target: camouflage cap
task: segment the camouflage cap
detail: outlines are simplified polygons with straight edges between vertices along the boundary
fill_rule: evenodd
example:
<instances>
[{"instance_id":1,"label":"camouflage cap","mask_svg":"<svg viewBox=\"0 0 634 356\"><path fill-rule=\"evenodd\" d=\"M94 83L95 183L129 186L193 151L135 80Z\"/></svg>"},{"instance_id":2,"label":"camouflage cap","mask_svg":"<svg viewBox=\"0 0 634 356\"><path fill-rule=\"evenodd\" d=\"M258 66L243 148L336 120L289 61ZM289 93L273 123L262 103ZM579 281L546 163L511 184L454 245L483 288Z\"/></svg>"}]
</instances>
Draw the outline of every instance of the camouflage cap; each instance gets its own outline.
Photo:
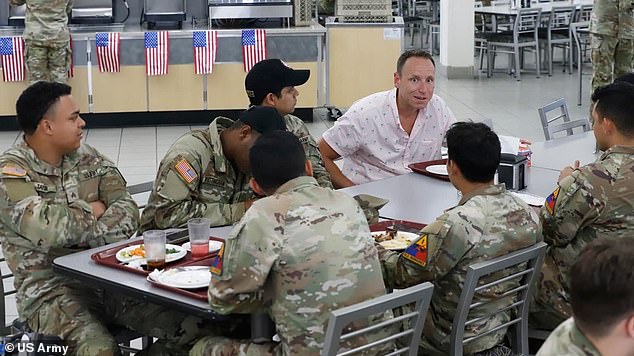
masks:
<instances>
[{"instance_id":1,"label":"camouflage cap","mask_svg":"<svg viewBox=\"0 0 634 356\"><path fill-rule=\"evenodd\" d=\"M260 133L265 133L276 130L287 130L285 122L283 118L276 109L272 107L257 106L253 106L240 114L239 121L249 126Z\"/></svg>"}]
</instances>

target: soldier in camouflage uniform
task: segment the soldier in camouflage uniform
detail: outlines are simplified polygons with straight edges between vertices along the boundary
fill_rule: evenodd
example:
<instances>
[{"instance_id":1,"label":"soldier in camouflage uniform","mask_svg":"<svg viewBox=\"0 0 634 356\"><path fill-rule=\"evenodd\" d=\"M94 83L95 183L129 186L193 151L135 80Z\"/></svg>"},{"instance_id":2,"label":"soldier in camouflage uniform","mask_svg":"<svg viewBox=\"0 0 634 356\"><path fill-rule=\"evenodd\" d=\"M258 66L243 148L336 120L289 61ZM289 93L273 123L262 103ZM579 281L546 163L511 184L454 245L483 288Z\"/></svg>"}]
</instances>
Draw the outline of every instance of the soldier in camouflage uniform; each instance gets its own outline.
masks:
<instances>
[{"instance_id":1,"label":"soldier in camouflage uniform","mask_svg":"<svg viewBox=\"0 0 634 356\"><path fill-rule=\"evenodd\" d=\"M595 0L592 11L590 25L591 53L593 67L592 86L593 91L599 87L610 83L616 78L632 71L632 63L634 59L634 8L632 0Z\"/></svg>"},{"instance_id":2,"label":"soldier in camouflage uniform","mask_svg":"<svg viewBox=\"0 0 634 356\"><path fill-rule=\"evenodd\" d=\"M560 175L558 185L554 191L547 199L541 213L544 235L544 241L550 245L545 258L540 277L536 302L531 305L532 312L530 321L534 326L550 330L571 316L569 289L569 269L583 247L591 241L599 237L608 236L624 238L631 238L634 230L634 131L634 122L631 118L631 114L634 110L634 86L627 83L614 83L598 89L593 94L592 99L595 103L592 114L594 122L593 128L599 149L605 151L598 161L579 168L577 162L574 167L566 167Z\"/></svg>"},{"instance_id":3,"label":"soldier in camouflage uniform","mask_svg":"<svg viewBox=\"0 0 634 356\"><path fill-rule=\"evenodd\" d=\"M24 39L25 39L25 56L29 82L34 83L38 81L52 81L66 83L71 58L70 41L70 36L67 24L72 7L73 0L10 0L11 5L18 6L26 4Z\"/></svg>"},{"instance_id":4,"label":"soldier in camouflage uniform","mask_svg":"<svg viewBox=\"0 0 634 356\"><path fill-rule=\"evenodd\" d=\"M248 186L249 170L248 151L259 134L274 130L285 130L283 118L274 109L265 107L253 107L241 114L239 120L235 122L225 117L217 117L206 130L195 130L181 137L172 145L160 164L153 190L141 218L141 230L160 229L185 226L189 218L204 217L210 219L212 226L231 224L239 220L256 197Z\"/></svg>"},{"instance_id":5,"label":"soldier in camouflage uniform","mask_svg":"<svg viewBox=\"0 0 634 356\"><path fill-rule=\"evenodd\" d=\"M566 320L553 331L538 352L537 356L565 355L570 356L631 356L634 350L634 275L631 271L634 264L634 239L610 238L602 238L589 242L571 268L570 277L571 300L574 317Z\"/></svg>"},{"instance_id":6,"label":"soldier in camouflage uniform","mask_svg":"<svg viewBox=\"0 0 634 356\"><path fill-rule=\"evenodd\" d=\"M287 129L298 137L303 146L306 153L307 159L311 161L315 178L321 187L333 188L329 174L325 169L323 160L315 139L310 134L304 122L299 118L290 114L295 111L295 107L299 93L295 87L306 83L310 74L310 70L294 70L278 59L266 59L255 64L245 78L245 89L251 105L275 107L284 118Z\"/></svg>"},{"instance_id":7,"label":"soldier in camouflage uniform","mask_svg":"<svg viewBox=\"0 0 634 356\"><path fill-rule=\"evenodd\" d=\"M215 311L221 313L252 313L265 308L276 325L277 333L281 340L279 344L254 345L249 342L211 337L199 340L189 355L320 355L323 344L330 311L383 295L385 291L376 250L371 239L369 229L359 205L348 195L318 186L298 139L289 132L274 132L261 136L250 152L253 176L251 185L255 192L269 196L254 203L227 238L225 247L212 265L212 278L208 300ZM366 344L387 331L382 330L377 333L351 340L349 345ZM379 322L386 317L391 317L391 312L373 317L371 322ZM386 354L385 349L370 351L370 355ZM361 321L357 327L365 327Z\"/></svg>"},{"instance_id":8,"label":"soldier in camouflage uniform","mask_svg":"<svg viewBox=\"0 0 634 356\"><path fill-rule=\"evenodd\" d=\"M24 132L24 138L0 156L0 239L7 264L15 277L16 300L19 315L34 330L44 334L60 336L71 349L71 354L88 355L111 355L119 353L118 346L104 325L112 323L123 325L156 337L167 339L178 345L161 345L180 350L202 333L211 333L211 329L199 330L200 319L165 310L161 307L127 299L88 288L80 282L54 274L51 263L56 257L122 240L134 234L138 226L138 208L126 189L125 181L114 164L93 148L80 142L85 122L81 119L77 105L70 93L72 88L62 83L38 82L24 91L16 104L18 121ZM141 318L138 312L152 316L152 320Z\"/></svg>"},{"instance_id":9,"label":"soldier in camouflage uniform","mask_svg":"<svg viewBox=\"0 0 634 356\"><path fill-rule=\"evenodd\" d=\"M500 143L497 135L484 124L458 122L447 131L448 156L448 169L450 180L462 194L462 198L457 206L448 210L420 232L421 237L401 253L386 250L379 246L379 256L382 264L384 280L388 287L404 288L426 281L434 282L435 287L423 334L420 352L425 355L447 355L449 351L449 337L457 306L469 265L505 255L517 250L531 246L541 240L541 231L536 213L523 202L506 191L504 185L494 185L493 180L500 158ZM486 316L511 304L514 299L510 297L470 311L467 319L486 317L468 326L465 331L465 339L511 320L511 312L501 313L491 317ZM481 353L486 354L510 350L502 346L495 346L501 343L506 332L506 327L466 344L464 354ZM474 303L491 301L489 296L517 287L516 280L474 294ZM500 278L499 274L490 278Z\"/></svg>"}]
</instances>

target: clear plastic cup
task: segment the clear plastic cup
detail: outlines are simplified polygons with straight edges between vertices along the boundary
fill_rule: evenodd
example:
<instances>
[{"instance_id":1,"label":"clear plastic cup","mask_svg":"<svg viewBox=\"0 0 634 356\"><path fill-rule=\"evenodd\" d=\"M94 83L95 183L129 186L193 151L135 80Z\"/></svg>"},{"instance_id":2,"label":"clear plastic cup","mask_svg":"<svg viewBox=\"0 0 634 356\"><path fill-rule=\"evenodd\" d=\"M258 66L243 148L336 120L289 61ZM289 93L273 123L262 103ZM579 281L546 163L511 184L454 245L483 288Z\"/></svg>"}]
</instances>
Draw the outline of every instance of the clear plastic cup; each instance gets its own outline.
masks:
<instances>
[{"instance_id":1,"label":"clear plastic cup","mask_svg":"<svg viewBox=\"0 0 634 356\"><path fill-rule=\"evenodd\" d=\"M210 220L205 218L193 218L188 221L188 228L190 245L192 257L203 257L209 255L209 246L210 224Z\"/></svg>"},{"instance_id":2,"label":"clear plastic cup","mask_svg":"<svg viewBox=\"0 0 634 356\"><path fill-rule=\"evenodd\" d=\"M165 262L166 254L166 235L164 230L148 230L143 233L145 256L147 262L148 272L157 269L161 270L165 268L166 260Z\"/></svg>"}]
</instances>

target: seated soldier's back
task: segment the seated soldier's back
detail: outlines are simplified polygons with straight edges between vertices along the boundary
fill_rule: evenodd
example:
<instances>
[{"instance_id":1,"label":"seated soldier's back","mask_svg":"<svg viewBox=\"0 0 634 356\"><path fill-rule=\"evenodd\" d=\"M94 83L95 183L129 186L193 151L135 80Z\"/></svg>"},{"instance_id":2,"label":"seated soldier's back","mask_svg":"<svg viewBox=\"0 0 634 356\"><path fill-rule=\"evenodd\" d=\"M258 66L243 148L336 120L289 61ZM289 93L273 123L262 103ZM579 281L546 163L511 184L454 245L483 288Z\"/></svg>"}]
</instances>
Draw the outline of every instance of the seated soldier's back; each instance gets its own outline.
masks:
<instances>
[{"instance_id":1,"label":"seated soldier's back","mask_svg":"<svg viewBox=\"0 0 634 356\"><path fill-rule=\"evenodd\" d=\"M282 354L319 355L323 343L330 311L383 295L385 291L379 260L366 220L357 202L347 195L330 189L318 187L313 177L299 177L282 186L275 195L256 202L253 207L267 215L276 217L280 225L281 253L270 274L265 290L274 291L271 313L282 341ZM289 183L295 187L284 191ZM359 344L365 344L368 340L359 340ZM381 314L377 319L385 317Z\"/></svg>"},{"instance_id":2,"label":"seated soldier's back","mask_svg":"<svg viewBox=\"0 0 634 356\"><path fill-rule=\"evenodd\" d=\"M442 259L452 259L453 261L436 260L434 264L441 268L453 267L443 275L437 275L432 302L423 336L423 348L427 351L435 351L440 354L447 354L449 347L449 337L458 302L463 289L468 267L472 264L493 259L530 246L541 240L541 230L536 213L532 209L499 186L492 186L473 196L463 204L449 210L428 227L444 239L442 243ZM470 325L465 329L465 338L478 334L511 320L511 312L504 312ZM506 332L506 327L498 331L478 339L466 345L465 353L479 352L493 347L501 342ZM472 303L487 302L505 292L518 286L518 282L514 280L486 289L475 294ZM470 311L467 320L488 315L511 304L514 299L509 297L485 305ZM503 277L505 272L492 274L483 280L490 281Z\"/></svg>"}]
</instances>

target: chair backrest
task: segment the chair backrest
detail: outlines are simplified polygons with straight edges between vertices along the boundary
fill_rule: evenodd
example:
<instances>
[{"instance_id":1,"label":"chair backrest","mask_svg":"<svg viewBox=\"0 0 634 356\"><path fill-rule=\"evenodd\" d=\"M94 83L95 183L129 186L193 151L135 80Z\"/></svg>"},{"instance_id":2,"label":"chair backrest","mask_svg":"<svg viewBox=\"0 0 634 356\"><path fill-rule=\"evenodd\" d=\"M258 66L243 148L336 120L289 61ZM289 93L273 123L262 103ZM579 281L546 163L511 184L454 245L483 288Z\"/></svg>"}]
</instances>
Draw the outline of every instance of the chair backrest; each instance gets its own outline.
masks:
<instances>
[{"instance_id":1,"label":"chair backrest","mask_svg":"<svg viewBox=\"0 0 634 356\"><path fill-rule=\"evenodd\" d=\"M133 185L127 186L127 190L133 197L137 203L139 207L139 209L143 209L146 205L149 197L149 192L151 192L153 188L153 181L145 182Z\"/></svg>"},{"instance_id":2,"label":"chair backrest","mask_svg":"<svg viewBox=\"0 0 634 356\"><path fill-rule=\"evenodd\" d=\"M576 6L554 6L550 14L548 22L548 26L549 30L564 30L568 32L571 23L575 21L576 15Z\"/></svg>"},{"instance_id":3,"label":"chair backrest","mask_svg":"<svg viewBox=\"0 0 634 356\"><path fill-rule=\"evenodd\" d=\"M505 5L509 5L511 0L492 0L491 3L492 6L498 6Z\"/></svg>"},{"instance_id":4,"label":"chair backrest","mask_svg":"<svg viewBox=\"0 0 634 356\"><path fill-rule=\"evenodd\" d=\"M13 286L13 275L7 265L2 251L0 251L1 254L0 259L0 295L2 299L0 302L0 335L6 335L11 333L11 326L12 320L7 320L7 297L16 293L16 291Z\"/></svg>"},{"instance_id":5,"label":"chair backrest","mask_svg":"<svg viewBox=\"0 0 634 356\"><path fill-rule=\"evenodd\" d=\"M370 349L383 344L391 343L395 340L402 338L408 341L408 345L395 351L389 355L406 354L412 356L417 355L420 340L426 314L432 297L433 287L431 283L427 282L418 285L333 311L332 310L326 333L322 356L347 355ZM343 333L344 328L358 320L366 320L371 316L413 303L415 303L413 310L404 313L404 314L361 329ZM339 353L341 342L371 332L388 328L393 329L396 333L366 345L361 345L353 349L348 349ZM402 329L395 327L400 324L404 326Z\"/></svg>"},{"instance_id":6,"label":"chair backrest","mask_svg":"<svg viewBox=\"0 0 634 356\"><path fill-rule=\"evenodd\" d=\"M586 5L581 5L581 6L577 12L577 16L576 17L575 22L581 22L590 21L593 5L588 4Z\"/></svg>"},{"instance_id":7,"label":"chair backrest","mask_svg":"<svg viewBox=\"0 0 634 356\"><path fill-rule=\"evenodd\" d=\"M540 119L546 140L553 140L553 134L565 130L568 136L574 134L573 128L579 127L583 127L584 131L588 131L590 129L590 125L588 121L584 119L582 119L571 121L570 118L566 102L564 98L560 98L538 109Z\"/></svg>"},{"instance_id":8,"label":"chair backrest","mask_svg":"<svg viewBox=\"0 0 634 356\"><path fill-rule=\"evenodd\" d=\"M537 42L538 30L541 23L541 8L524 8L518 10L515 20L513 34L516 44L520 35L526 35L531 34Z\"/></svg>"},{"instance_id":9,"label":"chair backrest","mask_svg":"<svg viewBox=\"0 0 634 356\"><path fill-rule=\"evenodd\" d=\"M504 328L508 328L514 336L512 342L515 355L528 355L528 317L530 297L536 275L540 268L547 245L543 242L539 242L533 246L487 261L476 263L469 266L453 322L450 338L450 356L462 356L464 345L481 337ZM477 322L484 321L493 316L508 311L512 312L511 320L488 330L483 330L476 335L464 338L465 327ZM513 298L511 304L505 307L497 309L494 313L468 320L470 311L504 298ZM493 297L489 294L490 300L483 302L472 303L474 295L480 292L484 292L499 285L514 280L518 285ZM484 283L480 283L481 279L497 272L505 271L509 272L502 278Z\"/></svg>"}]
</instances>

